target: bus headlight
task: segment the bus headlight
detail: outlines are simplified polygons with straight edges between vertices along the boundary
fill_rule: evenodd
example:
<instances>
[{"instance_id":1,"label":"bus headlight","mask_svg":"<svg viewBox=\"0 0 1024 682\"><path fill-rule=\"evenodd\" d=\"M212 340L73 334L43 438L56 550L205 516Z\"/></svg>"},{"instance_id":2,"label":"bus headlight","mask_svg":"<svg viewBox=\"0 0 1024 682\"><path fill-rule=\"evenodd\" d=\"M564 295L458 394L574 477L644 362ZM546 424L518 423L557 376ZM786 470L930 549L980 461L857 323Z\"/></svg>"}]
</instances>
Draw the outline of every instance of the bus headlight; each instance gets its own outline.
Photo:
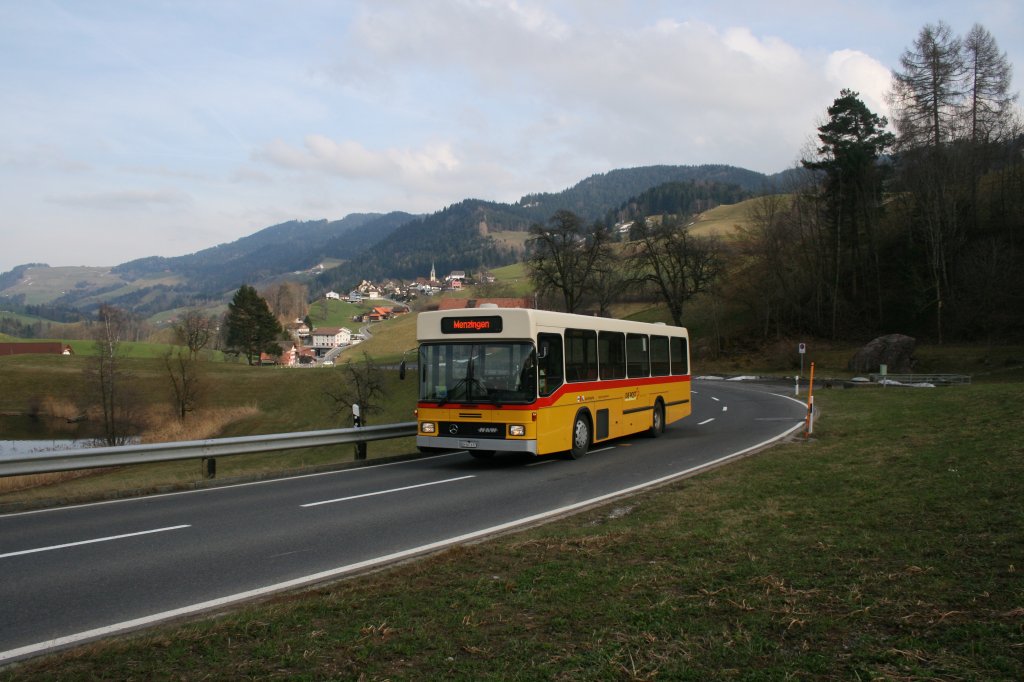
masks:
<instances>
[{"instance_id":1,"label":"bus headlight","mask_svg":"<svg viewBox=\"0 0 1024 682\"><path fill-rule=\"evenodd\" d=\"M516 436L518 437L525 436L525 432L526 430L524 425L514 424L510 424L508 428L510 436Z\"/></svg>"},{"instance_id":2,"label":"bus headlight","mask_svg":"<svg viewBox=\"0 0 1024 682\"><path fill-rule=\"evenodd\" d=\"M420 425L420 431L423 433L435 433L436 429L435 423L431 422L422 422Z\"/></svg>"}]
</instances>

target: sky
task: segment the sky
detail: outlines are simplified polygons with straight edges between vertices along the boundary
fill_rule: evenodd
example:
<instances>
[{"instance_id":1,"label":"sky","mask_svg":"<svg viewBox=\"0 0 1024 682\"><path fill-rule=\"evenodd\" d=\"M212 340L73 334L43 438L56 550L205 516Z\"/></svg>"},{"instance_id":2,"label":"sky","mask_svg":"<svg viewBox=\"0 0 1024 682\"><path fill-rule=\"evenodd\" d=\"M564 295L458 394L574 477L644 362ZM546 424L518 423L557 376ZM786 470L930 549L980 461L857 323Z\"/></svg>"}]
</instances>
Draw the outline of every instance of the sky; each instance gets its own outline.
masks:
<instances>
[{"instance_id":1,"label":"sky","mask_svg":"<svg viewBox=\"0 0 1024 682\"><path fill-rule=\"evenodd\" d=\"M844 87L856 90L871 110L884 116L892 71L926 24L943 21L962 36L977 22L990 31L1015 68L1014 91L1024 77L1024 3L1020 0L874 0L678 1L572 0L89 0L0 0L0 273L26 262L107 267L148 255L175 256L226 243L287 220L339 219L351 213L401 211L430 214L469 197L511 203L528 193L560 191L597 172L656 164L728 164L770 174L786 169L808 156L828 107Z\"/></svg>"}]
</instances>

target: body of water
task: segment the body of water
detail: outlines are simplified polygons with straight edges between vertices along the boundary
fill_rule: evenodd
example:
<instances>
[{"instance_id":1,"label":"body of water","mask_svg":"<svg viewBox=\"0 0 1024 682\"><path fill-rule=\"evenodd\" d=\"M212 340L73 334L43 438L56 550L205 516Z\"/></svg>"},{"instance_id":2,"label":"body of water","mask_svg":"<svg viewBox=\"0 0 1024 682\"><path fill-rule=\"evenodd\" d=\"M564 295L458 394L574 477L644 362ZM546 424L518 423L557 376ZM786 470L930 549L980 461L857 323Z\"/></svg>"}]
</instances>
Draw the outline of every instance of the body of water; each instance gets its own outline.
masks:
<instances>
[{"instance_id":1,"label":"body of water","mask_svg":"<svg viewBox=\"0 0 1024 682\"><path fill-rule=\"evenodd\" d=\"M34 418L24 415L0 415L0 458L10 458L14 456L28 453L85 447L97 436L97 425L84 422L70 423L63 419L40 417Z\"/></svg>"},{"instance_id":2,"label":"body of water","mask_svg":"<svg viewBox=\"0 0 1024 682\"><path fill-rule=\"evenodd\" d=\"M0 459L9 459L19 455L38 452L63 450L88 446L88 441L81 441L58 439L49 439L47 440L0 440Z\"/></svg>"}]
</instances>

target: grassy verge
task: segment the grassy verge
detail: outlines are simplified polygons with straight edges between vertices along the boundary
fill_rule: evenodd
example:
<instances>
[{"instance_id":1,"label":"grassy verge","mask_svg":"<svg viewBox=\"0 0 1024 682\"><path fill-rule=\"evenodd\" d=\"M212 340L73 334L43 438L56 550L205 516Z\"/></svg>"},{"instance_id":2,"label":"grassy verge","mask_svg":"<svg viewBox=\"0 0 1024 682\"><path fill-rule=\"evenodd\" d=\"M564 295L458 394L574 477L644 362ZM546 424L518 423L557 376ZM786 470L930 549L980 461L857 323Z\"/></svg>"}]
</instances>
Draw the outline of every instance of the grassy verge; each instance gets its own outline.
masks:
<instances>
[{"instance_id":1,"label":"grassy verge","mask_svg":"<svg viewBox=\"0 0 1024 682\"><path fill-rule=\"evenodd\" d=\"M408 565L256 605L223 617L157 629L131 638L93 644L0 673L0 679L175 679L180 678L395 679L961 679L1016 680L1024 678L1024 501L1024 385L994 384L926 391L822 391L818 402L824 411L813 441L784 445L701 476L525 532L450 551Z\"/></svg>"},{"instance_id":2,"label":"grassy verge","mask_svg":"<svg viewBox=\"0 0 1024 682\"><path fill-rule=\"evenodd\" d=\"M341 368L293 368L249 367L241 363L202 363L202 404L175 438L185 440L351 427L348 416L336 414L325 390L343 380ZM205 473L199 460L184 461L97 470L84 477L46 477L47 484L24 489L22 482L0 478L0 509L48 503L82 501L150 491L190 487L205 481ZM45 404L66 405L73 414L85 387L82 374L87 358L25 355L0 358L0 411L19 413L26 411L31 398ZM217 458L217 479L251 478L343 465L355 459L352 445ZM126 359L125 364L132 374L131 385L147 410L168 412L169 382L160 360ZM382 401L381 410L367 416L367 424L382 424L412 421L417 387L414 378L399 382L396 370L385 370L387 398ZM414 438L369 442L368 457L375 458L415 452ZM238 415L232 421L217 425L213 433L202 428L209 418L222 413Z\"/></svg>"}]
</instances>

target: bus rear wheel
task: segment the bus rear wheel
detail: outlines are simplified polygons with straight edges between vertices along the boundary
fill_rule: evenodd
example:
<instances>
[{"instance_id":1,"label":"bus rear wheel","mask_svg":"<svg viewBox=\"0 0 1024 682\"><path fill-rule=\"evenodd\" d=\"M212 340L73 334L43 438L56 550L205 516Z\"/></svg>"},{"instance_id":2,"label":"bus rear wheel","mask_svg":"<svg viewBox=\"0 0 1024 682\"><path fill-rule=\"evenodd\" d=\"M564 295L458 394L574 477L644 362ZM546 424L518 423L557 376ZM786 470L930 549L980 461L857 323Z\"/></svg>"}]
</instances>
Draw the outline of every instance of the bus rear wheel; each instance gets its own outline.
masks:
<instances>
[{"instance_id":1,"label":"bus rear wheel","mask_svg":"<svg viewBox=\"0 0 1024 682\"><path fill-rule=\"evenodd\" d=\"M656 438L663 434L665 429L665 422L664 405L659 399L655 404L653 409L652 424L648 431L650 436Z\"/></svg>"},{"instance_id":2,"label":"bus rear wheel","mask_svg":"<svg viewBox=\"0 0 1024 682\"><path fill-rule=\"evenodd\" d=\"M591 437L590 428L590 422L586 413L581 411L576 415L572 430L572 443L568 454L571 459L578 459L584 456L589 449Z\"/></svg>"}]
</instances>

